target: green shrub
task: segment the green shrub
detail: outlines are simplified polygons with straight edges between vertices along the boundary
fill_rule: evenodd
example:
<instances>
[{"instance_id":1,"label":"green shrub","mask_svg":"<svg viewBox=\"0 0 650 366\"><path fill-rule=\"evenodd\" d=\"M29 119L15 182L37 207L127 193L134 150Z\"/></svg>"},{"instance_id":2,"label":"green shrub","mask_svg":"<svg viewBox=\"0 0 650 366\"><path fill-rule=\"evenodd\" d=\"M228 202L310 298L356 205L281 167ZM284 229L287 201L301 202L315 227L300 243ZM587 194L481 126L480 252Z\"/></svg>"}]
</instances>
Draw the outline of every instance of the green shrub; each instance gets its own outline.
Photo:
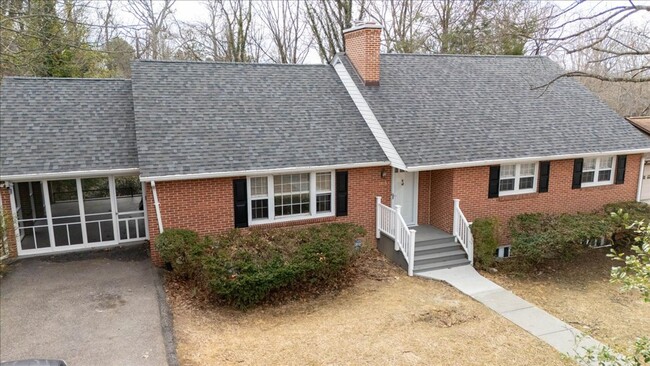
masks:
<instances>
[{"instance_id":1,"label":"green shrub","mask_svg":"<svg viewBox=\"0 0 650 366\"><path fill-rule=\"evenodd\" d=\"M611 240L615 246L625 246L630 245L634 242L635 232L630 226L633 222L642 221L646 223L650 223L650 205L640 202L621 202L619 203L608 204L604 206L604 211L609 217L612 228Z\"/></svg>"},{"instance_id":2,"label":"green shrub","mask_svg":"<svg viewBox=\"0 0 650 366\"><path fill-rule=\"evenodd\" d=\"M611 223L601 214L587 213L552 215L536 213L519 215L510 219L509 226L511 236L512 256L517 257L530 264L537 264L548 258L560 257L566 260L574 257L586 248L586 240L608 237L611 230Z\"/></svg>"},{"instance_id":3,"label":"green shrub","mask_svg":"<svg viewBox=\"0 0 650 366\"><path fill-rule=\"evenodd\" d=\"M201 277L196 277L220 300L241 309L249 308L266 300L272 295L280 291L299 291L305 287L321 286L341 279L345 269L349 266L354 256L354 239L366 235L362 228L351 224L327 224L297 229L253 230L247 231L233 230L215 238L212 250L203 252Z\"/></svg>"},{"instance_id":4,"label":"green shrub","mask_svg":"<svg viewBox=\"0 0 650 366\"><path fill-rule=\"evenodd\" d=\"M495 252L498 247L498 219L493 217L485 218L476 219L472 222L471 229L474 240L474 258L476 264L484 268L492 266L495 260Z\"/></svg>"},{"instance_id":5,"label":"green shrub","mask_svg":"<svg viewBox=\"0 0 650 366\"><path fill-rule=\"evenodd\" d=\"M209 238L201 239L196 232L184 229L167 229L155 239L155 246L164 262L170 264L175 274L184 277L191 277L197 275L201 270L201 259L205 251L212 243Z\"/></svg>"}]
</instances>

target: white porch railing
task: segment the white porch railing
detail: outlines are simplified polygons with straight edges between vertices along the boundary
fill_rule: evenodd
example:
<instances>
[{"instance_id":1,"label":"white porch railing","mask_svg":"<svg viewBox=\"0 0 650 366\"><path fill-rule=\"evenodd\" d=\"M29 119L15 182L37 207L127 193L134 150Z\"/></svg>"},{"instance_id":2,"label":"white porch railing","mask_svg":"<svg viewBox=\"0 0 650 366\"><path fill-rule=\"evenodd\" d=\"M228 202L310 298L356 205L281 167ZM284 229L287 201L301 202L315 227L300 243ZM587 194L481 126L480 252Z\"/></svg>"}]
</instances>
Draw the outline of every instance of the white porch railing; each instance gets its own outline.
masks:
<instances>
[{"instance_id":1,"label":"white porch railing","mask_svg":"<svg viewBox=\"0 0 650 366\"><path fill-rule=\"evenodd\" d=\"M453 227L453 234L456 239L461 245L467 254L471 264L473 265L473 238L470 226L467 220L461 210L459 205L460 199L453 199L454 204Z\"/></svg>"},{"instance_id":2,"label":"white porch railing","mask_svg":"<svg viewBox=\"0 0 650 366\"><path fill-rule=\"evenodd\" d=\"M377 223L376 236L379 240L381 232L394 240L394 247L395 251L401 251L408 265L408 275L412 277L413 273L415 248L415 237L416 231L408 228L407 224L401 215L399 204L392 208L381 203L381 197L376 197L376 217Z\"/></svg>"}]
</instances>

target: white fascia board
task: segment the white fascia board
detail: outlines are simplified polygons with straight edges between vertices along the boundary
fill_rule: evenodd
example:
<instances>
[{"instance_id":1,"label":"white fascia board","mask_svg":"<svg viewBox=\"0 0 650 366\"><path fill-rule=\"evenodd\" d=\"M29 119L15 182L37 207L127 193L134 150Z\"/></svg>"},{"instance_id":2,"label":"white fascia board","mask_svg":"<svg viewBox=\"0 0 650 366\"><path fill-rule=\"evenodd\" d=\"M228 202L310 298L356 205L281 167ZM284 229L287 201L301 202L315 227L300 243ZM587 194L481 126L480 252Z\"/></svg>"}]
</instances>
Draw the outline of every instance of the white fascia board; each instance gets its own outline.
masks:
<instances>
[{"instance_id":1,"label":"white fascia board","mask_svg":"<svg viewBox=\"0 0 650 366\"><path fill-rule=\"evenodd\" d=\"M351 77L345 67L336 55L332 62L332 64L339 77L373 135L393 167L406 170L406 166L396 150L394 146L381 126L373 112Z\"/></svg>"},{"instance_id":2,"label":"white fascia board","mask_svg":"<svg viewBox=\"0 0 650 366\"><path fill-rule=\"evenodd\" d=\"M459 168L483 166L502 164L509 164L540 161L553 160L561 160L612 155L618 155L641 154L650 152L650 148L648 149L624 150L583 153L559 155L505 159L500 159L477 161L443 164L407 167L406 171L410 172L432 170L437 170Z\"/></svg>"},{"instance_id":3,"label":"white fascia board","mask_svg":"<svg viewBox=\"0 0 650 366\"><path fill-rule=\"evenodd\" d=\"M153 181L157 182L201 179L222 178L248 176L279 174L303 172L322 170L353 169L358 168L388 166L391 164L388 160L383 162L376 162L343 164L320 166L313 166L293 167L272 169L252 170L232 171L188 174L170 175L141 177L139 181L148 182Z\"/></svg>"},{"instance_id":4,"label":"white fascia board","mask_svg":"<svg viewBox=\"0 0 650 366\"><path fill-rule=\"evenodd\" d=\"M82 171L75 171L51 173L22 174L18 175L0 175L0 181L12 181L10 182L43 180L54 179L76 178L118 175L125 175L130 174L134 175L139 174L139 168L126 168L124 169L92 170Z\"/></svg>"}]
</instances>

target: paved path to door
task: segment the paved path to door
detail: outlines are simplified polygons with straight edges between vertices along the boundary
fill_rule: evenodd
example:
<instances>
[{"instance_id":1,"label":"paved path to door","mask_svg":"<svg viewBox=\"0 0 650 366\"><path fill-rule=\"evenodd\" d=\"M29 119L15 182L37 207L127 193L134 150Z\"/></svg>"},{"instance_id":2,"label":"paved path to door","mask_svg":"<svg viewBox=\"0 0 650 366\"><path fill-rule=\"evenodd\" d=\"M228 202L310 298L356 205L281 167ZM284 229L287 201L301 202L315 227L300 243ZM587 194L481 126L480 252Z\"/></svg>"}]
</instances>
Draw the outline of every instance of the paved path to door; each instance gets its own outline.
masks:
<instances>
[{"instance_id":1,"label":"paved path to door","mask_svg":"<svg viewBox=\"0 0 650 366\"><path fill-rule=\"evenodd\" d=\"M156 273L142 246L127 249L26 259L11 264L7 275L0 280L0 360L5 361L29 358L63 359L70 365L144 365L168 365L168 350L173 355L173 339L169 348L169 332L163 332L161 314L167 309L160 306L159 300L162 289Z\"/></svg>"},{"instance_id":2,"label":"paved path to door","mask_svg":"<svg viewBox=\"0 0 650 366\"><path fill-rule=\"evenodd\" d=\"M604 345L532 304L524 300L482 276L470 265L419 273L417 275L423 277L443 281L448 283L467 295L475 299L512 322L553 347L560 352L571 357L585 354L585 348L598 347L603 347Z\"/></svg>"}]
</instances>

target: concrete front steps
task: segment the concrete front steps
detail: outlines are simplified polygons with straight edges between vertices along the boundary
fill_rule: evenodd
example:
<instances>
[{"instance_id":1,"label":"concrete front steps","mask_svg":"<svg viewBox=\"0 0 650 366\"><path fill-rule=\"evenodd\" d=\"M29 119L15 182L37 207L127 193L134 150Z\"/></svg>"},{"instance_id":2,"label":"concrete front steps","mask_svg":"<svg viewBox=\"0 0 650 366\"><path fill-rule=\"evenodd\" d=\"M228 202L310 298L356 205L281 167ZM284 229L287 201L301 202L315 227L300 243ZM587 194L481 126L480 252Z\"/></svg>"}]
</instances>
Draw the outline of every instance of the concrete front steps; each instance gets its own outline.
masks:
<instances>
[{"instance_id":1,"label":"concrete front steps","mask_svg":"<svg viewBox=\"0 0 650 366\"><path fill-rule=\"evenodd\" d=\"M426 236L418 241L418 233L416 233L416 238L414 260L414 273L424 272L433 270L449 268L466 265L470 264L467 254L459 243L456 243L453 236L445 233L437 233L433 236Z\"/></svg>"}]
</instances>

